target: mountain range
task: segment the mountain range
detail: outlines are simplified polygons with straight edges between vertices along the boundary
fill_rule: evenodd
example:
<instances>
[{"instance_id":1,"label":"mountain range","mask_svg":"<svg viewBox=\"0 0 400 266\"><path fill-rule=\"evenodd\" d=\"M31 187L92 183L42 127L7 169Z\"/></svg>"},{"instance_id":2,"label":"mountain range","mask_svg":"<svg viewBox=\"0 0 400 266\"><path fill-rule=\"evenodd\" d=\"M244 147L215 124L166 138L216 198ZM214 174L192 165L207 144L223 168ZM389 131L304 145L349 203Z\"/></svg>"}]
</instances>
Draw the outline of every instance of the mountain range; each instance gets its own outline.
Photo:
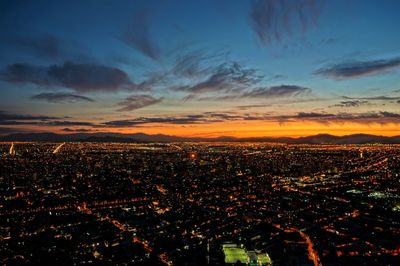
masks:
<instances>
[{"instance_id":1,"label":"mountain range","mask_svg":"<svg viewBox=\"0 0 400 266\"><path fill-rule=\"evenodd\" d=\"M355 134L343 136L336 136L328 134L321 134L297 138L287 137L263 137L241 138L228 136L224 136L213 138L189 137L183 137L159 134L152 135L141 133L126 134L118 133L79 133L67 134L45 133L19 133L0 136L0 141L43 141L66 142L72 141L81 142L202 142L206 141L215 142L276 142L280 143L307 144L360 144L375 143L396 144L400 144L400 135L391 137L366 134Z\"/></svg>"}]
</instances>

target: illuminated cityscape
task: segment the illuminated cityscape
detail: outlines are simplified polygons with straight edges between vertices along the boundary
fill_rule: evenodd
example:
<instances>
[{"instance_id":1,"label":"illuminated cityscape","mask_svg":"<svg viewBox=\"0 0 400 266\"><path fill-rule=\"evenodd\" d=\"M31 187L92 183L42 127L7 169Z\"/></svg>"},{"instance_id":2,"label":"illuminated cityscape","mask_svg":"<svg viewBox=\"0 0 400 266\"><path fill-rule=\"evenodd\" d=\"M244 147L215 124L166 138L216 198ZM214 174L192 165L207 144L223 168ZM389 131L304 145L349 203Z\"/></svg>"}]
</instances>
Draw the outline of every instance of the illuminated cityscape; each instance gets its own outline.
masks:
<instances>
[{"instance_id":1,"label":"illuminated cityscape","mask_svg":"<svg viewBox=\"0 0 400 266\"><path fill-rule=\"evenodd\" d=\"M400 146L375 144L355 145L322 145L266 143L84 143L15 142L1 144L0 256L3 264L102 264L167 265L221 265L240 262L255 265L399 265L400 214L399 177L400 173Z\"/></svg>"}]
</instances>

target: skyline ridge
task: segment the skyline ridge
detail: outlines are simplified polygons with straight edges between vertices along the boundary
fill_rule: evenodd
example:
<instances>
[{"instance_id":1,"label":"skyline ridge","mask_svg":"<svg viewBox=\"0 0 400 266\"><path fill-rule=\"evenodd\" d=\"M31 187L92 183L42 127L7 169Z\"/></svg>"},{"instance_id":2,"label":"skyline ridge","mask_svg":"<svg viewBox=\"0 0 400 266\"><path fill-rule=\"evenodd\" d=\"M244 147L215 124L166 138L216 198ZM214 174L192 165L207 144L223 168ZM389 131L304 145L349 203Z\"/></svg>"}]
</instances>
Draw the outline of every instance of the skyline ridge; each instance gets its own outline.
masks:
<instances>
[{"instance_id":1,"label":"skyline ridge","mask_svg":"<svg viewBox=\"0 0 400 266\"><path fill-rule=\"evenodd\" d=\"M354 134L338 136L324 133L302 137L259 137L241 138L230 136L224 136L207 138L197 137L187 137L159 134L132 133L130 134L105 132L89 133L70 133L60 134L49 132L44 132L40 133L19 133L0 136L0 141L69 141L92 142L271 142L293 144L371 144L375 143L388 144L400 144L400 135L394 136L386 136L358 133L360 134Z\"/></svg>"}]
</instances>

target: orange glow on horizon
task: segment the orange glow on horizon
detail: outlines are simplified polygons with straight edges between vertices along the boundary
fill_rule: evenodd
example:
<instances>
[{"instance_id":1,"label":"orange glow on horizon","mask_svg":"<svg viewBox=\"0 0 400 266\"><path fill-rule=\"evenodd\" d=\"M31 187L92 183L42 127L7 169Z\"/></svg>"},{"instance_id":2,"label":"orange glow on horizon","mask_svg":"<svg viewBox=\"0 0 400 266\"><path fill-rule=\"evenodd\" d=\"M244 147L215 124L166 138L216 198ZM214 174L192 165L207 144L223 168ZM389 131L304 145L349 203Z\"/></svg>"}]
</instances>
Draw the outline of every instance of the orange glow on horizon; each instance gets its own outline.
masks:
<instances>
[{"instance_id":1,"label":"orange glow on horizon","mask_svg":"<svg viewBox=\"0 0 400 266\"><path fill-rule=\"evenodd\" d=\"M264 121L232 121L226 122L207 124L194 124L186 125L164 124L146 124L145 126L137 127L99 128L88 132L109 132L130 134L131 133L160 134L187 137L200 137L211 138L223 136L242 137L301 137L319 134L330 134L340 136L354 134L369 134L387 136L393 136L400 135L399 126L393 123L389 124L381 124L373 123L369 124L353 123L353 122L325 124L314 122L307 122L299 121L280 124L276 122ZM64 132L61 128L43 127L39 127L23 128L26 130L41 132L54 132L59 134L74 133L72 132Z\"/></svg>"}]
</instances>

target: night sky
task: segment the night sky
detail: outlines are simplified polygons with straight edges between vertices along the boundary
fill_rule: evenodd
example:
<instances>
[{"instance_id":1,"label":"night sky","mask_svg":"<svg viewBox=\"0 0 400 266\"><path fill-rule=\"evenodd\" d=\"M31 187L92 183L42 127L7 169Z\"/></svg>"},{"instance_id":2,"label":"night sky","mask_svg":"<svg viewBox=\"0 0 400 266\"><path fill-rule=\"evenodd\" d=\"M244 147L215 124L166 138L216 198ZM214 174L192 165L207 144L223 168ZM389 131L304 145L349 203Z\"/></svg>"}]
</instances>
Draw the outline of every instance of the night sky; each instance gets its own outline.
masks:
<instances>
[{"instance_id":1,"label":"night sky","mask_svg":"<svg viewBox=\"0 0 400 266\"><path fill-rule=\"evenodd\" d=\"M235 136L239 137L262 136L303 136L324 133L339 135L358 133L385 135L399 135L400 107L400 1L340 0L279 0L151 1L90 0L82 1L11 1L1 0L0 5L0 135L21 132L47 132L64 133L87 132L111 132L159 134L199 137Z\"/></svg>"}]
</instances>

